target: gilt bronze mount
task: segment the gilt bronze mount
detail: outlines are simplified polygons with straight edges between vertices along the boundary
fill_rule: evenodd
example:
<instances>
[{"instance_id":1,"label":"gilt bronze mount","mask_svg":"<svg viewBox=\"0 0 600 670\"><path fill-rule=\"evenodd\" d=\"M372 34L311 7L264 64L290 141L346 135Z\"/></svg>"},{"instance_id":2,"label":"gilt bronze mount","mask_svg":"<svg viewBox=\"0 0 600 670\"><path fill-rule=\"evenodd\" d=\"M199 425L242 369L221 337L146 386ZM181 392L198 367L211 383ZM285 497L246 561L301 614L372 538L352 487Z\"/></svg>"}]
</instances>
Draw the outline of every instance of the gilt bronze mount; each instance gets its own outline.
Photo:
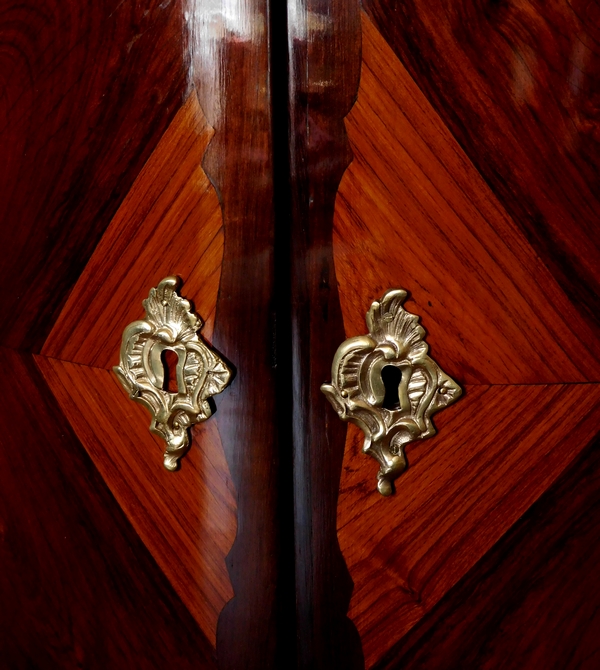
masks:
<instances>
[{"instance_id":1,"label":"gilt bronze mount","mask_svg":"<svg viewBox=\"0 0 600 670\"><path fill-rule=\"evenodd\" d=\"M136 321L127 326L123 334L119 366L112 368L132 399L144 405L152 415L150 430L164 439L167 445L164 455L164 467L172 472L177 469L179 460L189 448L188 430L192 425L207 420L213 412L207 399L223 391L232 375L224 361L199 338L197 332L203 325L201 319L192 313L190 303L177 294L179 279L173 275L162 280L157 287L150 290L148 298L142 302L147 314L143 320ZM168 350L177 354L176 374L177 393L165 389L165 366L163 362L163 353Z\"/></svg>"},{"instance_id":2,"label":"gilt bronze mount","mask_svg":"<svg viewBox=\"0 0 600 670\"><path fill-rule=\"evenodd\" d=\"M385 497L393 493L393 481L408 467L403 448L407 443L432 436L436 432L431 419L433 414L456 401L462 393L461 389L428 355L428 346L424 340L425 332L418 322L420 318L402 308L408 293L400 288L387 291L380 301L374 301L366 316L369 334L348 339L339 346L332 363L332 382L320 387L342 420L354 422L365 432L363 451L377 460L380 465L377 488ZM391 407L385 407L386 390L382 374L387 365L397 368L400 378L397 390L397 402Z\"/></svg>"}]
</instances>

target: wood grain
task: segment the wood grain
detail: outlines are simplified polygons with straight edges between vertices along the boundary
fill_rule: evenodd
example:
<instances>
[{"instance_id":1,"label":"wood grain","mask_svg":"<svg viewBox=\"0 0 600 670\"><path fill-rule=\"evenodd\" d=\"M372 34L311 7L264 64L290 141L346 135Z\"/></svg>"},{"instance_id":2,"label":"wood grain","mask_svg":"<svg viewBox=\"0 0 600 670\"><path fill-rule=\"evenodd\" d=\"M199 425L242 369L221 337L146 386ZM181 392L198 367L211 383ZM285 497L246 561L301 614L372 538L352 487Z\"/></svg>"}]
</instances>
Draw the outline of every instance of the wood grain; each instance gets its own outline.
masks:
<instances>
[{"instance_id":1,"label":"wood grain","mask_svg":"<svg viewBox=\"0 0 600 670\"><path fill-rule=\"evenodd\" d=\"M332 245L333 212L337 188L351 157L343 121L354 101L360 73L360 19L359 2L308 0L290 3L288 34L293 37L289 57L290 172L291 188L289 217L278 222L280 226L291 226L288 254L290 261L291 347L287 350L291 361L291 439L294 449L295 538L296 548L296 594L299 668L363 668L362 652L356 630L346 616L352 586L336 537L336 506L344 443L344 428L320 391L320 385L329 377L332 358L344 335Z\"/></svg>"},{"instance_id":2,"label":"wood grain","mask_svg":"<svg viewBox=\"0 0 600 670\"><path fill-rule=\"evenodd\" d=\"M149 415L144 408L131 401L112 372L36 356L36 361L67 419L125 514L211 644L215 645L218 616L226 602L234 596L224 562L236 533L236 515L235 496L214 420L194 428L191 448L177 473L169 473L162 465L163 442L148 431Z\"/></svg>"},{"instance_id":3,"label":"wood grain","mask_svg":"<svg viewBox=\"0 0 600 670\"><path fill-rule=\"evenodd\" d=\"M221 670L287 668L442 667L596 667L598 443L600 385L600 360L600 247L598 243L598 118L600 10L584 0L483 2L365 0L363 76L353 112L360 68L360 5L342 0L168 1L108 0L95 6L7 0L0 7L0 140L8 160L0 166L0 239L4 343L44 353L33 360L0 348L3 431L0 442L0 599L0 657L12 667L215 667L215 644ZM345 428L319 391L342 339L365 332L364 313L386 288L400 285L412 292L411 309L422 316L434 359L467 388L464 399L435 418L440 435L406 451L410 465L392 498L383 500L375 489L376 464L360 452L361 432ZM107 368L116 363L123 326L142 315L141 301L162 277L175 273L184 279L183 293L208 323L202 332L237 371L232 384L217 400L217 416L195 430L193 447L176 475L163 470L162 444L149 433L147 412L130 401Z\"/></svg>"},{"instance_id":4,"label":"wood grain","mask_svg":"<svg viewBox=\"0 0 600 670\"><path fill-rule=\"evenodd\" d=\"M365 334L364 312L389 287L400 286L412 292L411 310L422 316L433 358L461 383L473 384L458 404L436 416L439 436L407 451L410 469L398 482L396 497L383 501L375 490L376 465L361 454L362 432L350 426L338 510L339 541L355 585L349 613L361 634L367 667L491 667L547 667L541 659L567 659L579 637L570 621L559 644L553 645L554 633L563 622L562 601L571 597L563 612L592 612L597 601L592 580L589 604L584 602L584 580L575 563L586 552L583 576L593 574L597 549L588 529L584 544L572 555L547 542L565 532L566 521L548 519L537 546L551 566L559 567L561 556L573 567L566 591L536 557L530 572L544 582L545 595L519 575L516 555L498 571L505 599L495 603L493 578L478 565L488 550L495 570L503 550L500 538L559 477L600 430L599 385L565 383L598 381L596 308L597 244L596 170L586 162L598 154L594 144L563 144L564 123L579 124L583 102L577 89L567 107L573 118L557 117L545 102L564 91L565 43L583 41L582 51L588 51L597 7L586 6L586 25L556 21L567 12L583 10L559 1L548 6L498 3L407 3L397 7L381 0L366 0L371 21L363 18L363 70L357 102L346 122L355 158L341 184L336 205L334 252L347 335ZM552 60L557 72L534 83L528 93L544 100L544 109L534 109L531 98L517 105L497 59L511 49L542 72L544 59ZM428 619L428 613L465 574L474 603L460 590L446 599L457 611L454 619L449 605ZM592 56L582 64L580 86L589 92L597 69ZM594 658L593 630L582 613L582 639L590 659ZM512 636L514 656L501 655L505 635ZM538 618L545 617L523 635L527 615ZM521 608L504 619L503 606ZM493 621L508 627L492 634ZM513 592L507 587L509 578L518 581ZM557 150L548 149L558 131Z\"/></svg>"},{"instance_id":5,"label":"wood grain","mask_svg":"<svg viewBox=\"0 0 600 670\"><path fill-rule=\"evenodd\" d=\"M347 334L354 335L365 333L364 315L372 302L393 286L410 290L413 301L408 308L421 316L433 354L448 374L466 383L510 383L575 382L600 379L600 361L597 348L598 332L587 325L513 221L371 22L367 18L363 22L363 65L358 100L346 122L355 159L343 178L336 203L334 253Z\"/></svg>"},{"instance_id":6,"label":"wood grain","mask_svg":"<svg viewBox=\"0 0 600 670\"><path fill-rule=\"evenodd\" d=\"M196 94L192 93L169 127L133 185L92 256L63 309L41 351L46 356L107 369L118 363L122 334L126 325L144 316L143 302L150 289L166 276L179 275L185 281L180 294L193 301L199 316L206 322L201 335L210 339L213 326L222 257L222 217L217 195L200 165L212 133L200 108Z\"/></svg>"},{"instance_id":7,"label":"wood grain","mask_svg":"<svg viewBox=\"0 0 600 670\"><path fill-rule=\"evenodd\" d=\"M375 489L376 464L362 454L362 433L353 427L349 430L338 508L338 533L341 547L355 585L349 614L361 633L367 668L371 667L439 601L549 487L598 432L600 421L600 385L501 386L471 386L459 403L435 416L439 434L429 441L407 447L408 470L397 482L397 494L384 500Z\"/></svg>"},{"instance_id":8,"label":"wood grain","mask_svg":"<svg viewBox=\"0 0 600 670\"><path fill-rule=\"evenodd\" d=\"M288 666L296 634L289 615L293 610L293 555L289 548L293 532L282 483L290 477L280 469L280 453L287 445L280 441L277 408L278 379L275 353L274 200L268 4L266 0L245 0L233 6L226 0L216 0L208 9L199 2L189 20L193 28L194 81L201 105L215 134L204 159L204 168L220 196L223 211L224 249L213 341L218 351L231 361L238 374L219 399L216 420L237 494L238 532L226 562L235 594L220 615L217 633L217 649L221 670L258 670Z\"/></svg>"},{"instance_id":9,"label":"wood grain","mask_svg":"<svg viewBox=\"0 0 600 670\"><path fill-rule=\"evenodd\" d=\"M432 104L570 300L598 335L600 320L600 247L597 234L600 190L599 100L600 64L600 6L595 1L581 0L482 2L412 0L401 5L384 0L364 0L366 11Z\"/></svg>"},{"instance_id":10,"label":"wood grain","mask_svg":"<svg viewBox=\"0 0 600 670\"><path fill-rule=\"evenodd\" d=\"M0 654L4 668L58 668L73 669L138 668L147 670L166 667L216 669L213 649L154 561L81 446L30 357L0 348L0 389L2 394L0 448Z\"/></svg>"},{"instance_id":11,"label":"wood grain","mask_svg":"<svg viewBox=\"0 0 600 670\"><path fill-rule=\"evenodd\" d=\"M129 188L185 98L188 87L182 1L109 0L99 3L57 2L50 0L4 0L1 7L0 64L3 80L0 102L0 143L4 157L0 164L0 248L9 250L0 266L0 281L10 289L3 292L0 307L3 341L7 346L40 349L66 297Z\"/></svg>"},{"instance_id":12,"label":"wood grain","mask_svg":"<svg viewBox=\"0 0 600 670\"><path fill-rule=\"evenodd\" d=\"M600 546L597 541L600 522L600 452L597 438L549 490L440 603L430 614L424 618L377 668L381 670L395 668L448 670L461 667L509 670L516 667L561 670L573 668L592 670L598 666L598 641L600 634L598 567L600 563Z\"/></svg>"}]
</instances>

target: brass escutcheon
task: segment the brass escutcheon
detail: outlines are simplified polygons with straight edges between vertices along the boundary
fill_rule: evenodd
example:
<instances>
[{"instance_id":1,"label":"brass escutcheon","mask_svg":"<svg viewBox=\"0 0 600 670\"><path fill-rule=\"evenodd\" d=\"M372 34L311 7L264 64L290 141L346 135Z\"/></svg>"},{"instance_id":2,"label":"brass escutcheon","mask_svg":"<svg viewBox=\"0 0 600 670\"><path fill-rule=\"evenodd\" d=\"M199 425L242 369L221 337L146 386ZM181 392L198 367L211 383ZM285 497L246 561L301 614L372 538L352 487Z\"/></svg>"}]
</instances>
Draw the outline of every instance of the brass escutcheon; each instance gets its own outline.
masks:
<instances>
[{"instance_id":1,"label":"brass escutcheon","mask_svg":"<svg viewBox=\"0 0 600 670\"><path fill-rule=\"evenodd\" d=\"M188 430L192 425L207 420L213 412L207 399L223 391L230 379L231 372L223 360L203 342L199 338L197 332L203 325L201 319L191 312L190 303L177 294L179 279L173 275L162 280L157 287L150 290L149 296L143 303L146 313L145 319L129 324L124 331L120 353L120 365L112 368L132 399L144 405L152 415L150 430L164 439L167 445L164 455L164 467L172 472L177 469L179 460L189 448ZM177 392L171 392L164 388L165 372L162 356L168 349L177 355L176 375Z\"/></svg>"},{"instance_id":2,"label":"brass escutcheon","mask_svg":"<svg viewBox=\"0 0 600 670\"><path fill-rule=\"evenodd\" d=\"M402 306L408 293L401 289L391 289L378 301L373 302L366 316L369 335L354 337L342 343L335 354L332 366L332 382L320 387L342 420L354 422L365 432L363 451L377 460L380 465L377 488L385 497L393 493L393 481L408 467L403 449L408 442L433 436L436 432L431 419L433 414L456 401L463 392L458 384L442 371L438 364L428 356L428 346L424 340L425 331L418 323L419 317L406 311ZM382 375L387 365L399 370L398 405L391 408L384 406L386 391Z\"/></svg>"}]
</instances>

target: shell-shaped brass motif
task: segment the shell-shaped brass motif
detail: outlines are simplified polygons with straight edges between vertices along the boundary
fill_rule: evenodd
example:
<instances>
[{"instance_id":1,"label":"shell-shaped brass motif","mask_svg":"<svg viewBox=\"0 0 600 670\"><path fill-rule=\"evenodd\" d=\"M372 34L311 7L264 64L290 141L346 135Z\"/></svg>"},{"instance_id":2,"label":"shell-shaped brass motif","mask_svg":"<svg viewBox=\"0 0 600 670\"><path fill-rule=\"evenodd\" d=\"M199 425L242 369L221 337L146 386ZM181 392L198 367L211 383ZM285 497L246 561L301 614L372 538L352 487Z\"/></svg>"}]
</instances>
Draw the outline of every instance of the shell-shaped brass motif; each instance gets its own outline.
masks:
<instances>
[{"instance_id":1,"label":"shell-shaped brass motif","mask_svg":"<svg viewBox=\"0 0 600 670\"><path fill-rule=\"evenodd\" d=\"M401 289L393 289L385 293L381 300L373 303L366 317L369 335L350 338L341 344L334 357L332 368L332 382L320 387L342 420L356 423L365 433L363 451L379 461L378 490L385 497L393 493L393 481L408 467L403 449L408 442L433 436L436 432L431 419L433 414L456 401L462 392L458 384L442 371L438 364L428 356L428 346L424 340L425 331L419 324L419 317L402 308L408 293ZM386 389L382 375L388 365L400 371L396 403L391 407L385 407Z\"/></svg>"},{"instance_id":2,"label":"shell-shaped brass motif","mask_svg":"<svg viewBox=\"0 0 600 670\"><path fill-rule=\"evenodd\" d=\"M172 276L162 280L157 287L150 290L149 297L142 302L146 312L145 318L128 325L123 334L119 366L112 368L132 399L144 405L152 415L150 430L164 439L167 445L164 455L164 467L171 471L176 470L180 459L189 448L188 429L194 424L208 419L212 413L208 399L222 391L228 384L231 373L224 361L199 338L197 332L203 324L199 318L190 311L190 303L177 294L179 278ZM165 371L162 356L168 349L177 355L176 373L177 393L164 389Z\"/></svg>"}]
</instances>

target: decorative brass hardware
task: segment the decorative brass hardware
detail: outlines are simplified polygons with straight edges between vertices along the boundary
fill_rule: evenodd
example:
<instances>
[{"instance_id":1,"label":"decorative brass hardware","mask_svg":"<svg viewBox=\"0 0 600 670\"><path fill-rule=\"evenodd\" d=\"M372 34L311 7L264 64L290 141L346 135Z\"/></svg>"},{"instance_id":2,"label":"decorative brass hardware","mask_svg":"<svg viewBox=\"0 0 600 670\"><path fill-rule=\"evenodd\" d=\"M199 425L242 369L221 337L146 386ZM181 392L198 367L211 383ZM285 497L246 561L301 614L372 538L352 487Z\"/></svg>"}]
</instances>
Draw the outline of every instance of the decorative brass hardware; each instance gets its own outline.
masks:
<instances>
[{"instance_id":1,"label":"decorative brass hardware","mask_svg":"<svg viewBox=\"0 0 600 670\"><path fill-rule=\"evenodd\" d=\"M144 405L152 415L150 430L164 439L168 445L164 454L164 467L172 472L177 469L179 460L189 448L188 428L194 424L208 419L212 413L208 399L222 391L230 380L231 372L220 357L199 339L197 332L203 325L201 319L191 312L190 303L177 294L179 279L173 275L162 280L157 287L150 290L149 297L142 302L146 312L145 320L136 321L127 326L123 334L119 365L112 368L132 399ZM178 358L176 369L177 393L165 389L165 368L162 358L163 352L168 350L176 353Z\"/></svg>"},{"instance_id":2,"label":"decorative brass hardware","mask_svg":"<svg viewBox=\"0 0 600 670\"><path fill-rule=\"evenodd\" d=\"M340 345L333 359L331 384L323 384L321 388L342 420L356 423L365 433L363 451L379 461L378 490L385 497L393 493L393 482L407 467L404 448L407 443L432 436L436 432L431 419L434 413L456 401L462 393L461 388L427 355L428 346L424 340L425 331L418 323L419 317L406 311L402 306L408 293L400 288L387 291L380 301L374 301L366 316L369 335L350 338ZM386 393L382 372L388 366L392 366L400 372L397 400L392 407L385 407Z\"/></svg>"}]
</instances>

